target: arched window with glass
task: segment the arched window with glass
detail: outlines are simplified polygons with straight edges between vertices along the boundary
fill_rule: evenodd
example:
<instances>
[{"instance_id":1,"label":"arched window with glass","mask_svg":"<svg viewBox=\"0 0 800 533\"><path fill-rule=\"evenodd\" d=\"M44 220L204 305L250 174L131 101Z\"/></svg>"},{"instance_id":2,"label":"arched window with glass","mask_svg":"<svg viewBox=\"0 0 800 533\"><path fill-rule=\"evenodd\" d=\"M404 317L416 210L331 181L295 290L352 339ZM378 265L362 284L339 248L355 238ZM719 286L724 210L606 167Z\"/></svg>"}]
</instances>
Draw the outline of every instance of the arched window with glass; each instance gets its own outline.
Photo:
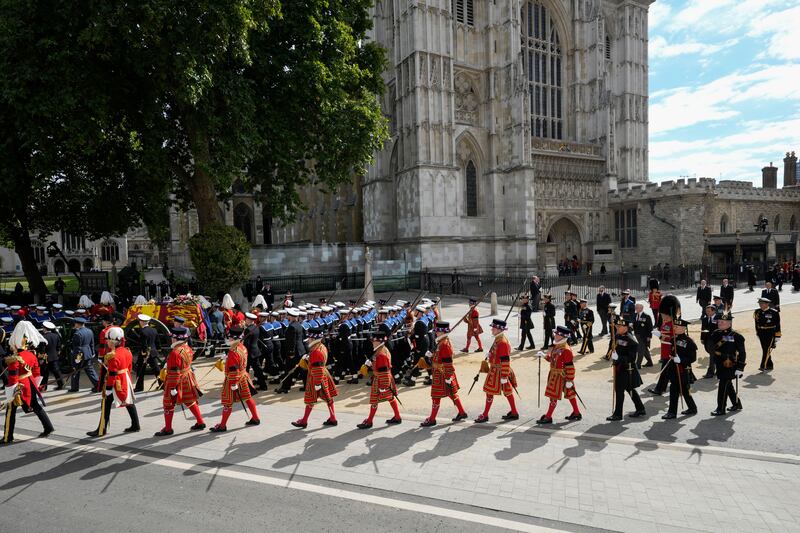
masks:
<instances>
[{"instance_id":1,"label":"arched window with glass","mask_svg":"<svg viewBox=\"0 0 800 533\"><path fill-rule=\"evenodd\" d=\"M473 161L469 160L465 168L466 194L466 215L470 217L478 216L478 205L477 182L477 170Z\"/></svg>"},{"instance_id":2,"label":"arched window with glass","mask_svg":"<svg viewBox=\"0 0 800 533\"><path fill-rule=\"evenodd\" d=\"M728 232L728 219L729 221L727 214L723 214L720 221L719 228L719 232L724 234Z\"/></svg>"},{"instance_id":3,"label":"arched window with glass","mask_svg":"<svg viewBox=\"0 0 800 533\"><path fill-rule=\"evenodd\" d=\"M534 137L541 138L564 139L563 114L563 96L562 49L556 25L544 3L538 0L525 2L523 10L522 41L523 56L530 92L531 128Z\"/></svg>"},{"instance_id":4,"label":"arched window with glass","mask_svg":"<svg viewBox=\"0 0 800 533\"><path fill-rule=\"evenodd\" d=\"M107 262L115 262L119 260L119 246L117 242L113 240L107 240L102 243L101 249L101 257L102 261Z\"/></svg>"}]
</instances>

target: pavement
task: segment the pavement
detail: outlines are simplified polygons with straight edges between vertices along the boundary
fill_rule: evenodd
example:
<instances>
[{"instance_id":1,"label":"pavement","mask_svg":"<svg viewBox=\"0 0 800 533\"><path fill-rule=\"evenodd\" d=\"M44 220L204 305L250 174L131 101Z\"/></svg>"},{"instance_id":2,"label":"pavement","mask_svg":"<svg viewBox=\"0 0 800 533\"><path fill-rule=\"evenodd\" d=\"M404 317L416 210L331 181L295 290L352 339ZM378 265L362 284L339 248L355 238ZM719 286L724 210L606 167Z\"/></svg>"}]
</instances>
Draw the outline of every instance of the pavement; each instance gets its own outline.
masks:
<instances>
[{"instance_id":1,"label":"pavement","mask_svg":"<svg viewBox=\"0 0 800 533\"><path fill-rule=\"evenodd\" d=\"M660 420L667 400L643 393L649 418L637 422L609 423L611 391L609 364L601 359L608 340L598 340L595 354L577 358L576 386L587 405L583 420L546 429L534 425L546 402L537 402L537 368L531 352L517 352L511 360L519 379L521 420L507 425L498 418L507 410L502 397L495 400L490 424L450 423L455 410L443 400L437 427L419 428L430 406L428 387L401 388L403 425L382 426L391 413L387 405L380 406L373 431L354 429L367 412L367 387L343 385L337 403L338 427L321 427L327 413L323 405L313 411L308 430L297 430L288 424L302 414L302 397L297 388L288 395L261 394L257 397L263 425L245 429L246 416L237 405L226 434L189 433L191 423L176 412L176 435L163 440L151 437L162 425L160 393L141 395L138 406L144 430L136 434L121 434L128 421L124 410L114 410L110 436L89 441L84 433L97 425L99 399L87 391L72 395L47 392L48 410L58 431L46 439L32 438L41 430L32 414L18 417L18 443L3 449L0 467L0 531L6 531L24 509L22 502L50 500L58 518L35 522L36 531L63 530L63 525L94 532L104 526L97 513L118 511L131 532L156 527L151 516L174 516L175 529L210 530L225 524L260 525L298 531L313 527L327 531L435 531L456 527L471 531L574 531L599 530L645 532L682 531L800 531L800 509L795 502L800 491L800 430L795 423L798 336L791 326L800 315L800 295L783 290L784 339L775 353L775 372L768 374L752 373L760 354L750 315L758 294L736 291L734 327L746 335L750 359L740 391L745 410L715 419L707 415L714 407L716 381L700 380L693 391L701 411L696 417ZM221 410L216 391L220 378L214 370L204 385L208 392L201 402L207 424L217 422ZM471 354L455 358L462 385L469 385L483 354ZM454 324L467 308L466 302L447 300L443 316ZM461 394L472 417L481 411L483 396L477 386L471 395ZM684 317L696 318L700 313L692 298L681 297ZM457 349L463 341L463 325L452 339ZM541 317L536 317L536 344L541 344ZM561 420L570 409L560 405L555 414ZM204 375L210 360L199 363L198 376ZM645 372L645 384L655 381L655 372ZM185 511L170 514L173 502ZM237 515L228 504L236 498Z\"/></svg>"}]
</instances>

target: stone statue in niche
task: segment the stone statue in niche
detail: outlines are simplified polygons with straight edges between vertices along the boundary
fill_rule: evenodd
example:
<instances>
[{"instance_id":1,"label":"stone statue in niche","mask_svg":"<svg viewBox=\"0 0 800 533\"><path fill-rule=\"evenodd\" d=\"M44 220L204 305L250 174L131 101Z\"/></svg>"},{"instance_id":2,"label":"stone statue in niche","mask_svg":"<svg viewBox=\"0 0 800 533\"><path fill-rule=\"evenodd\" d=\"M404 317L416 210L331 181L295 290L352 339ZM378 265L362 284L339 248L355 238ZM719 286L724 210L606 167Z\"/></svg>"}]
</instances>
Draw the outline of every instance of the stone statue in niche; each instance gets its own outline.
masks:
<instances>
[{"instance_id":1,"label":"stone statue in niche","mask_svg":"<svg viewBox=\"0 0 800 533\"><path fill-rule=\"evenodd\" d=\"M479 100L472 81L468 76L463 73L458 73L455 78L454 82L455 94L455 112L456 120L472 123L476 123L478 112Z\"/></svg>"}]
</instances>

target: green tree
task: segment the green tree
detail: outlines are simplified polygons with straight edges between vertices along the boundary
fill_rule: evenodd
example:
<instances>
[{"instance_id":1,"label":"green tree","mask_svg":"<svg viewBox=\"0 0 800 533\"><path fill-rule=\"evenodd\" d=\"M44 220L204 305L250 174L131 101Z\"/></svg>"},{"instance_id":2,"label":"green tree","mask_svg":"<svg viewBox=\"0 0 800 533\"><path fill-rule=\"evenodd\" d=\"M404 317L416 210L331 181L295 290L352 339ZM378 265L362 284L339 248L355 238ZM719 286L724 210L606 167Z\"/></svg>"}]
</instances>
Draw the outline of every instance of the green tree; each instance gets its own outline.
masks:
<instances>
[{"instance_id":1,"label":"green tree","mask_svg":"<svg viewBox=\"0 0 800 533\"><path fill-rule=\"evenodd\" d=\"M163 204L169 189L165 177L147 168L139 139L128 127L126 113L122 112L125 99L126 79L115 76L112 62L99 49L87 45L87 37L92 31L92 12L88 2L63 3L16 0L0 0L0 171L0 235L13 243L32 293L40 297L48 291L36 266L30 233L46 234L59 229L94 238L122 233L143 220L156 227L166 222Z\"/></svg>"}]
</instances>

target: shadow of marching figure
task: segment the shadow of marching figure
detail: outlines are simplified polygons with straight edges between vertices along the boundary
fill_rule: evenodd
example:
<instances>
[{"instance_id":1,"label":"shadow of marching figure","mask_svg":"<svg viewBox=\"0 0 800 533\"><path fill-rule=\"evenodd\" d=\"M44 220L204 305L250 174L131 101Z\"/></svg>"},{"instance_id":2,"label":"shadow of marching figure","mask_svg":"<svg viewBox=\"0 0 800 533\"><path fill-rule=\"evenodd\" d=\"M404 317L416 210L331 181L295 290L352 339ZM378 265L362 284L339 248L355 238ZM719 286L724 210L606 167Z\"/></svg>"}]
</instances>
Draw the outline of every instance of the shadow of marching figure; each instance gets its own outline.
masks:
<instances>
[{"instance_id":1,"label":"shadow of marching figure","mask_svg":"<svg viewBox=\"0 0 800 533\"><path fill-rule=\"evenodd\" d=\"M424 464L438 458L453 455L468 449L474 445L481 436L489 436L490 434L479 429L466 425L457 426L455 423L444 427L445 430L438 435L433 432L430 434L436 439L436 443L432 449L422 451L415 454L411 459L416 463L420 463Z\"/></svg>"},{"instance_id":2,"label":"shadow of marching figure","mask_svg":"<svg viewBox=\"0 0 800 533\"><path fill-rule=\"evenodd\" d=\"M378 466L378 462L398 456L412 449L418 443L430 438L430 432L422 428L414 429L393 437L380 437L372 439L367 439L365 442L369 452L360 455L347 458L341 465L347 468L356 467L368 463L372 463L376 472L380 473Z\"/></svg>"},{"instance_id":3,"label":"shadow of marching figure","mask_svg":"<svg viewBox=\"0 0 800 533\"><path fill-rule=\"evenodd\" d=\"M525 431L516 431L502 435L497 439L508 439L508 446L501 450L495 451L495 458L502 461L509 461L522 454L530 453L546 445L552 435L545 431L529 429ZM555 430L559 426L564 424L552 425Z\"/></svg>"},{"instance_id":4,"label":"shadow of marching figure","mask_svg":"<svg viewBox=\"0 0 800 533\"><path fill-rule=\"evenodd\" d=\"M687 440L687 443L699 446L707 446L714 442L727 442L735 433L733 426L734 421L731 417L731 413L727 413L726 415L709 419L703 419L695 427L689 431L697 436Z\"/></svg>"},{"instance_id":5,"label":"shadow of marching figure","mask_svg":"<svg viewBox=\"0 0 800 533\"><path fill-rule=\"evenodd\" d=\"M744 384L742 388L751 389L756 389L760 387L767 387L771 385L776 381L769 372L763 372L761 373L751 374L742 380Z\"/></svg>"},{"instance_id":6,"label":"shadow of marching figure","mask_svg":"<svg viewBox=\"0 0 800 533\"><path fill-rule=\"evenodd\" d=\"M619 435L627 430L625 423L621 422L598 424L587 429L584 433L601 435L608 438L597 438L589 436L578 436L576 445L563 450L563 457L559 459L548 467L549 470L556 466L556 472L560 473L567 465L571 459L576 459L585 455L587 451L596 452L600 452L608 446L608 439Z\"/></svg>"},{"instance_id":7,"label":"shadow of marching figure","mask_svg":"<svg viewBox=\"0 0 800 533\"><path fill-rule=\"evenodd\" d=\"M359 440L363 439L365 435L363 431L354 429L354 430L328 438L313 438L308 440L304 446L303 451L293 456L287 456L276 461L272 466L273 468L280 469L299 464L305 461L314 461L326 457L334 455L345 450L350 444ZM293 433L301 434L306 433L303 431L297 431ZM378 431L386 428L377 428Z\"/></svg>"}]
</instances>

